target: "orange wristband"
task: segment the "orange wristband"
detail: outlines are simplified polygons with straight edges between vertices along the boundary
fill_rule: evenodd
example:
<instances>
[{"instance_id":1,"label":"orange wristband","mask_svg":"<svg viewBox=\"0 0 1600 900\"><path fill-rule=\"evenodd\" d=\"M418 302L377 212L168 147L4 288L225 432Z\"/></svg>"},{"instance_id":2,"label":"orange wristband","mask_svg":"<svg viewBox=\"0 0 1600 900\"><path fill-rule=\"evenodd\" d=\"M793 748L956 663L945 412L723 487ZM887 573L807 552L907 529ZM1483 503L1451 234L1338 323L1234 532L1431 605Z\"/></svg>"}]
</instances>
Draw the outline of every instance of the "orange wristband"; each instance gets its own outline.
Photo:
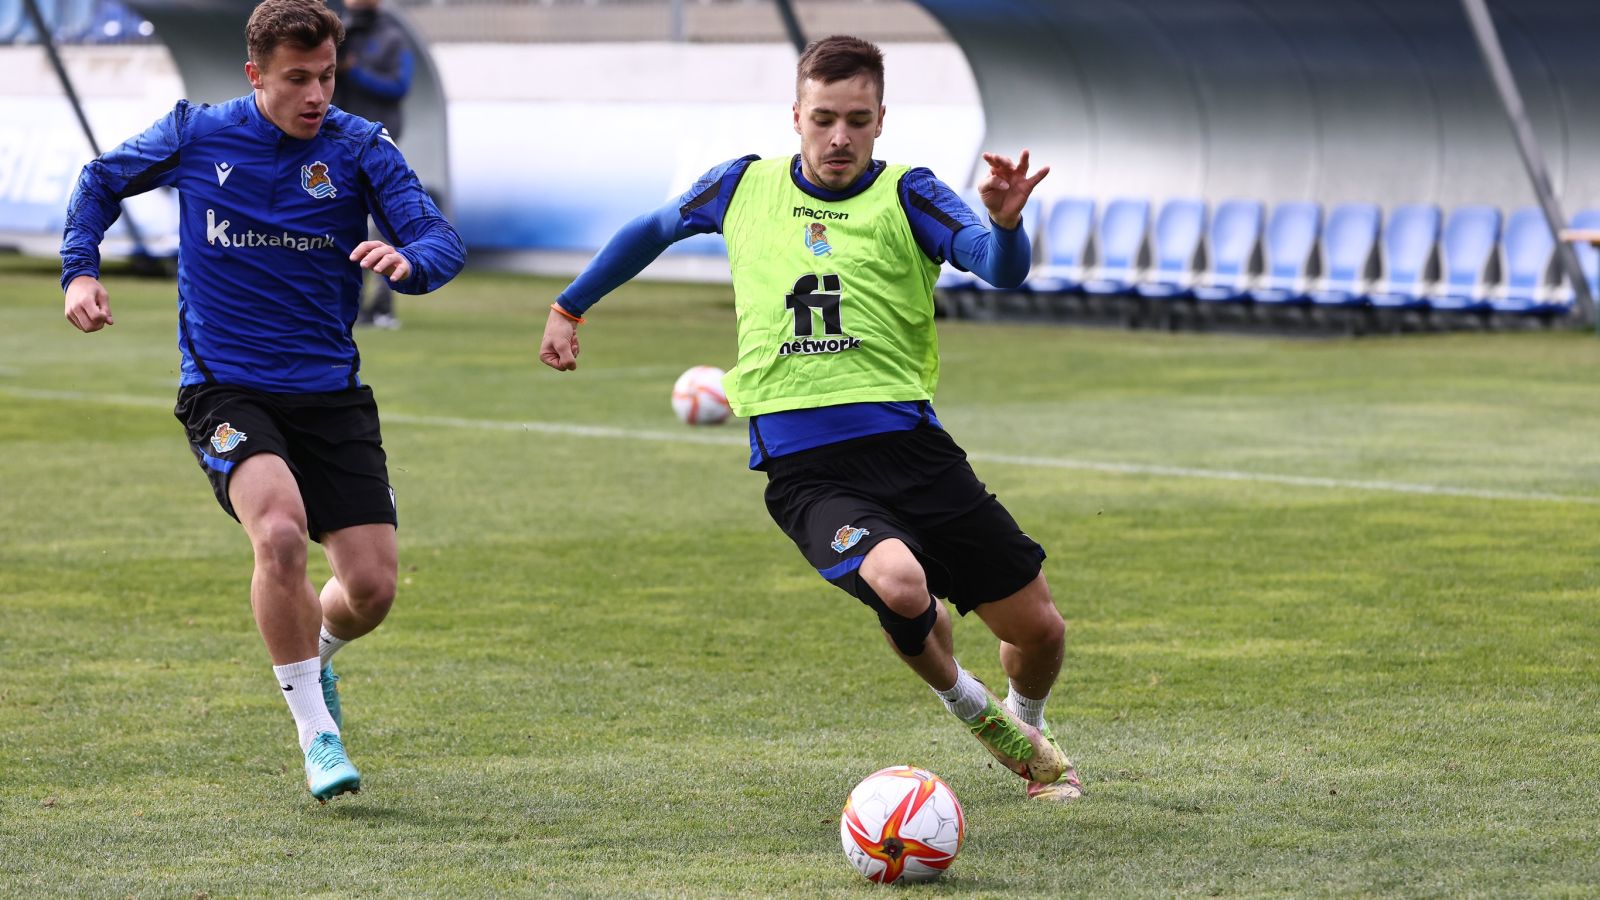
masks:
<instances>
[{"instance_id":1,"label":"orange wristband","mask_svg":"<svg viewBox=\"0 0 1600 900\"><path fill-rule=\"evenodd\" d=\"M575 324L582 324L586 321L584 317L580 316L575 316L563 308L557 303L551 303L551 309Z\"/></svg>"}]
</instances>

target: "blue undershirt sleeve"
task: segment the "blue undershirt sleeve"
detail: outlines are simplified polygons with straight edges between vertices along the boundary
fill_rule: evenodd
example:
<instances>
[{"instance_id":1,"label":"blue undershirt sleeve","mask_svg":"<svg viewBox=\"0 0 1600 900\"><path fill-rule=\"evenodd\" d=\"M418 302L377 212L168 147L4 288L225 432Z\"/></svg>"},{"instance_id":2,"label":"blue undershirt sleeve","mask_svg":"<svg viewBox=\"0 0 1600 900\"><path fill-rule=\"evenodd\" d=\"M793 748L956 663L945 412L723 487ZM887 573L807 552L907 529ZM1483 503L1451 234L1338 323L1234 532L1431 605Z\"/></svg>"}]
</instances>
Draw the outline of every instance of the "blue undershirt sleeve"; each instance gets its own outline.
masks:
<instances>
[{"instance_id":1,"label":"blue undershirt sleeve","mask_svg":"<svg viewBox=\"0 0 1600 900\"><path fill-rule=\"evenodd\" d=\"M640 273L673 243L696 234L721 232L724 216L738 183L749 164L758 158L752 155L724 162L708 171L689 189L672 202L652 212L639 216L622 226L576 278L555 300L560 307L575 316L580 316L603 297Z\"/></svg>"},{"instance_id":2,"label":"blue undershirt sleeve","mask_svg":"<svg viewBox=\"0 0 1600 900\"><path fill-rule=\"evenodd\" d=\"M698 232L689 230L681 220L678 203L672 202L654 211L637 217L620 228L570 285L558 296L556 302L573 316L579 316L600 299L637 275L673 243Z\"/></svg>"},{"instance_id":3,"label":"blue undershirt sleeve","mask_svg":"<svg viewBox=\"0 0 1600 900\"><path fill-rule=\"evenodd\" d=\"M1031 243L1020 221L1015 229L1003 228L991 222L992 227L974 225L963 229L955 236L953 262L997 288L1014 288L1020 286L1026 278L1031 267Z\"/></svg>"},{"instance_id":4,"label":"blue undershirt sleeve","mask_svg":"<svg viewBox=\"0 0 1600 900\"><path fill-rule=\"evenodd\" d=\"M947 261L999 288L1014 288L1024 281L1031 267L1031 244L1022 225L1008 230L995 225L984 210L974 210L953 190L924 167L907 171L900 184L901 201L918 244L933 261L941 264Z\"/></svg>"},{"instance_id":5,"label":"blue undershirt sleeve","mask_svg":"<svg viewBox=\"0 0 1600 900\"><path fill-rule=\"evenodd\" d=\"M954 260L954 242L957 234L969 226L981 224L978 215L951 189L926 168L920 167L906 171L899 184L900 199L915 239L925 254L934 262L940 264Z\"/></svg>"}]
</instances>

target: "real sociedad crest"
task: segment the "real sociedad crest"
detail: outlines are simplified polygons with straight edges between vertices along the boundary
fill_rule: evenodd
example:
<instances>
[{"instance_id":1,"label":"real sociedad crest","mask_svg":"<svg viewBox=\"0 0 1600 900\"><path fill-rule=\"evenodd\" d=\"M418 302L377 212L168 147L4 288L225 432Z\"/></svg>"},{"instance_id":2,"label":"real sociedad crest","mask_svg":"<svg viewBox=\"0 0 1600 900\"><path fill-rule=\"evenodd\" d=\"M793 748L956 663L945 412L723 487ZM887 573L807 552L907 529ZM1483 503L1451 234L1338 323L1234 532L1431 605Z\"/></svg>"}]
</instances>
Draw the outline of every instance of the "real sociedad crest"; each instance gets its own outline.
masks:
<instances>
[{"instance_id":1,"label":"real sociedad crest","mask_svg":"<svg viewBox=\"0 0 1600 900\"><path fill-rule=\"evenodd\" d=\"M219 454L229 452L247 439L246 434L233 428L230 423L225 422L217 427L210 440L213 447Z\"/></svg>"},{"instance_id":2,"label":"real sociedad crest","mask_svg":"<svg viewBox=\"0 0 1600 900\"><path fill-rule=\"evenodd\" d=\"M831 255L831 245L827 242L826 225L818 222L807 224L805 242L815 256Z\"/></svg>"},{"instance_id":3,"label":"real sociedad crest","mask_svg":"<svg viewBox=\"0 0 1600 900\"><path fill-rule=\"evenodd\" d=\"M328 173L328 164L318 161L301 167L301 186L313 197L319 199L329 199L337 196L337 189L333 184Z\"/></svg>"},{"instance_id":4,"label":"real sociedad crest","mask_svg":"<svg viewBox=\"0 0 1600 900\"><path fill-rule=\"evenodd\" d=\"M843 553L856 545L864 537L870 534L869 530L848 525L840 527L837 532L831 544L832 549L839 553Z\"/></svg>"}]
</instances>

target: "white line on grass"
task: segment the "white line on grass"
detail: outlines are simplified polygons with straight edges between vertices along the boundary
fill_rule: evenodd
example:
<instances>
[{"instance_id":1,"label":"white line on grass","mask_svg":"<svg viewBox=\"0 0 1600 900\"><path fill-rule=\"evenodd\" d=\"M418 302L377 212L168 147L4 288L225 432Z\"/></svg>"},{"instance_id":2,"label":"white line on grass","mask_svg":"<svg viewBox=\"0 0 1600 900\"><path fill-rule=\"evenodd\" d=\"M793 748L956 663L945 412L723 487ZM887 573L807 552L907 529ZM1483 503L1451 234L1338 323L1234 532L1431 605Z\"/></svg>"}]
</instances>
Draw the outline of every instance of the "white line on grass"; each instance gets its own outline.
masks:
<instances>
[{"instance_id":1,"label":"white line on grass","mask_svg":"<svg viewBox=\"0 0 1600 900\"><path fill-rule=\"evenodd\" d=\"M974 461L1029 467L1090 471L1126 475L1221 480L1308 487L1470 498L1483 500L1545 502L1600 505L1600 498L1538 492L1495 490L1400 482L1332 478L1145 464L1105 462L1054 457L1036 457L976 452L968 454ZM644 431L602 426L425 416L388 412L381 414L385 421L398 424L506 432L519 432L640 442L654 442L741 447L748 446L747 438L692 431L674 432ZM33 389L0 385L0 393L27 399L45 399L124 406L171 409L174 401L131 395Z\"/></svg>"}]
</instances>

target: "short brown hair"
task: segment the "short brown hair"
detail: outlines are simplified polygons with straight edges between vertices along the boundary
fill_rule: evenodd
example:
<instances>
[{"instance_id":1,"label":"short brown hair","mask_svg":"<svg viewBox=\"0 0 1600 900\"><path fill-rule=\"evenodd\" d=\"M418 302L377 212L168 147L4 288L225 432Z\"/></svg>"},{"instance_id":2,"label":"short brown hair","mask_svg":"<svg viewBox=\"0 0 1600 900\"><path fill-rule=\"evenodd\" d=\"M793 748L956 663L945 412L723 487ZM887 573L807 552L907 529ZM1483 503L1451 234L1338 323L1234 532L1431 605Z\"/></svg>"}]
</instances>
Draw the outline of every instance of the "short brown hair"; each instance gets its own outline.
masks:
<instances>
[{"instance_id":1,"label":"short brown hair","mask_svg":"<svg viewBox=\"0 0 1600 900\"><path fill-rule=\"evenodd\" d=\"M287 43L305 49L315 49L331 38L336 46L343 43L345 35L341 19L328 8L323 0L265 0L255 8L247 24L246 35L249 58L258 66L262 66L279 45Z\"/></svg>"},{"instance_id":2,"label":"short brown hair","mask_svg":"<svg viewBox=\"0 0 1600 900\"><path fill-rule=\"evenodd\" d=\"M808 79L829 84L866 74L876 87L880 104L884 93L884 73L883 54L875 44L852 36L835 35L810 43L798 60L796 88L798 97L801 85Z\"/></svg>"}]
</instances>

